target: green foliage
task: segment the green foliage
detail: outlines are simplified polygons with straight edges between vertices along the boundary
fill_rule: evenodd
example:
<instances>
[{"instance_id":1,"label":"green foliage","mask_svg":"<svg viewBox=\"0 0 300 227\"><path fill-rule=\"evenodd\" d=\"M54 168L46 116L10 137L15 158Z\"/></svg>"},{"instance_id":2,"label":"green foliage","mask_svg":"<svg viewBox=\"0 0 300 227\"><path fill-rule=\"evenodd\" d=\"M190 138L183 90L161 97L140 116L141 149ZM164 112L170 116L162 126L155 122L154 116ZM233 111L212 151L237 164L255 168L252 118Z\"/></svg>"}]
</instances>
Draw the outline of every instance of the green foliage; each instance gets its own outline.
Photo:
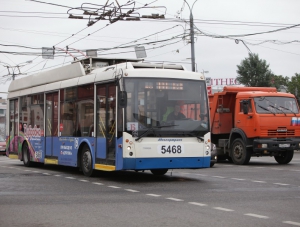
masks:
<instances>
[{"instance_id":1,"label":"green foliage","mask_svg":"<svg viewBox=\"0 0 300 227\"><path fill-rule=\"evenodd\" d=\"M267 64L265 60L259 59L259 58L258 54L255 54L249 53L249 56L242 61L240 65L237 65L238 70L237 71L238 76L237 77L237 81L242 84L248 87L270 87L272 86L271 81L272 77L275 77L269 69L269 64Z\"/></svg>"},{"instance_id":2,"label":"green foliage","mask_svg":"<svg viewBox=\"0 0 300 227\"><path fill-rule=\"evenodd\" d=\"M277 89L278 90L281 85L285 86L287 87L289 83L289 77L284 77L281 75L273 75L271 78L271 85L272 87L276 87Z\"/></svg>"},{"instance_id":3,"label":"green foliage","mask_svg":"<svg viewBox=\"0 0 300 227\"><path fill-rule=\"evenodd\" d=\"M288 92L292 93L293 94L297 97L299 97L300 95L300 74L296 73L294 74L296 75L291 77L291 81L289 82L287 88L288 86Z\"/></svg>"}]
</instances>

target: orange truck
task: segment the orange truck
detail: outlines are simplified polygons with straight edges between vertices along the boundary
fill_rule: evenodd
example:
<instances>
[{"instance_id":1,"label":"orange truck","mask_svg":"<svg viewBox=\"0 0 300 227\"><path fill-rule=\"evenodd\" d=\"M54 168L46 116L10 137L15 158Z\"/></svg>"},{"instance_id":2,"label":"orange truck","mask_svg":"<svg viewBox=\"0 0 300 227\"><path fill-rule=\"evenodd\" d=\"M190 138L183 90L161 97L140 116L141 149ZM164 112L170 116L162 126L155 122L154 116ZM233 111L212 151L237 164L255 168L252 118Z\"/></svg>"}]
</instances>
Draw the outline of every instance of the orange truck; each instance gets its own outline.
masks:
<instances>
[{"instance_id":1,"label":"orange truck","mask_svg":"<svg viewBox=\"0 0 300 227\"><path fill-rule=\"evenodd\" d=\"M244 165L249 163L251 157L256 156L273 156L279 164L288 164L292 159L294 154L294 150L299 150L300 142L300 120L299 107L296 99L294 95L287 93L277 92L276 88L270 87L238 87L228 86L223 88L223 91L209 95L210 115L211 140L217 147L218 160L227 159L239 165Z\"/></svg>"}]
</instances>

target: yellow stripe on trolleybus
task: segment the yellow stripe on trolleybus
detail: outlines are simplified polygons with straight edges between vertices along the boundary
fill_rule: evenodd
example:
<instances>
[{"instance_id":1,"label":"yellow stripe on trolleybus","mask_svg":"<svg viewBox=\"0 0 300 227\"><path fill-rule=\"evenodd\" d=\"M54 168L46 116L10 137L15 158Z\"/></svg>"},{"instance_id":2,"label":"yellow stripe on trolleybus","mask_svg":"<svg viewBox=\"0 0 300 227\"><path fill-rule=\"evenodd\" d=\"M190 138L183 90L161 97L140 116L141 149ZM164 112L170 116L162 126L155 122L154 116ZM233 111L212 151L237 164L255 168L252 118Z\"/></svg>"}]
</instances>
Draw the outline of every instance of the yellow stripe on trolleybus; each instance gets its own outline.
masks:
<instances>
[{"instance_id":1,"label":"yellow stripe on trolleybus","mask_svg":"<svg viewBox=\"0 0 300 227\"><path fill-rule=\"evenodd\" d=\"M97 170L110 171L114 171L116 169L115 166L110 165L96 164L95 165L95 169Z\"/></svg>"},{"instance_id":2,"label":"yellow stripe on trolleybus","mask_svg":"<svg viewBox=\"0 0 300 227\"><path fill-rule=\"evenodd\" d=\"M44 161L45 164L51 164L58 165L58 160L56 159L49 159L45 158Z\"/></svg>"},{"instance_id":3,"label":"yellow stripe on trolleybus","mask_svg":"<svg viewBox=\"0 0 300 227\"><path fill-rule=\"evenodd\" d=\"M18 155L14 154L9 154L9 158L12 159L19 159Z\"/></svg>"}]
</instances>

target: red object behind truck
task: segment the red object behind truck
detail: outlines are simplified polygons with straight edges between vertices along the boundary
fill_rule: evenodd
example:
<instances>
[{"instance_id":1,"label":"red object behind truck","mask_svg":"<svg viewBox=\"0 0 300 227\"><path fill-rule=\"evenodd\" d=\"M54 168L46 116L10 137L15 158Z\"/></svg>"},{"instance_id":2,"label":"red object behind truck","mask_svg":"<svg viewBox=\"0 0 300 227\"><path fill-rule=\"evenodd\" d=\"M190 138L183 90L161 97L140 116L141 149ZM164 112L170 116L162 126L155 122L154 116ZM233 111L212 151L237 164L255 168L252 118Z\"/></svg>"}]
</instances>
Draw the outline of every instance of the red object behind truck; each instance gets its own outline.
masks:
<instances>
[{"instance_id":1,"label":"red object behind truck","mask_svg":"<svg viewBox=\"0 0 300 227\"><path fill-rule=\"evenodd\" d=\"M288 164L292 159L294 154L294 150L298 150L300 143L300 120L299 107L296 99L294 95L287 93L277 92L276 88L270 87L224 87L223 91L209 95L210 113L210 122L212 143L216 144L217 148L218 160L226 159L231 160L236 164L242 165L247 164L252 156L274 156L275 160L280 164Z\"/></svg>"}]
</instances>

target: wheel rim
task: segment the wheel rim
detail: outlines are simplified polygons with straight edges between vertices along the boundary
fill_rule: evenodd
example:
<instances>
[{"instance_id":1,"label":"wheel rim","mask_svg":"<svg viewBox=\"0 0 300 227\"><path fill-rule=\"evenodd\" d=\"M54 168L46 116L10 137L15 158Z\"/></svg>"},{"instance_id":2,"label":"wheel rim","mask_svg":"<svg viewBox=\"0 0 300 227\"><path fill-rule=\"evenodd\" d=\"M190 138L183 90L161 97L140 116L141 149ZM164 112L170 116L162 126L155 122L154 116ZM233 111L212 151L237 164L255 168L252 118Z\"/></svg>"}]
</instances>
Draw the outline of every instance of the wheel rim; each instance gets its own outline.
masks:
<instances>
[{"instance_id":1,"label":"wheel rim","mask_svg":"<svg viewBox=\"0 0 300 227\"><path fill-rule=\"evenodd\" d=\"M91 168L91 156L89 151L85 151L82 158L82 167L84 171L85 172L89 172Z\"/></svg>"},{"instance_id":2,"label":"wheel rim","mask_svg":"<svg viewBox=\"0 0 300 227\"><path fill-rule=\"evenodd\" d=\"M233 152L235 160L236 159L241 159L243 154L243 148L241 144L237 144L234 148L234 152Z\"/></svg>"}]
</instances>

